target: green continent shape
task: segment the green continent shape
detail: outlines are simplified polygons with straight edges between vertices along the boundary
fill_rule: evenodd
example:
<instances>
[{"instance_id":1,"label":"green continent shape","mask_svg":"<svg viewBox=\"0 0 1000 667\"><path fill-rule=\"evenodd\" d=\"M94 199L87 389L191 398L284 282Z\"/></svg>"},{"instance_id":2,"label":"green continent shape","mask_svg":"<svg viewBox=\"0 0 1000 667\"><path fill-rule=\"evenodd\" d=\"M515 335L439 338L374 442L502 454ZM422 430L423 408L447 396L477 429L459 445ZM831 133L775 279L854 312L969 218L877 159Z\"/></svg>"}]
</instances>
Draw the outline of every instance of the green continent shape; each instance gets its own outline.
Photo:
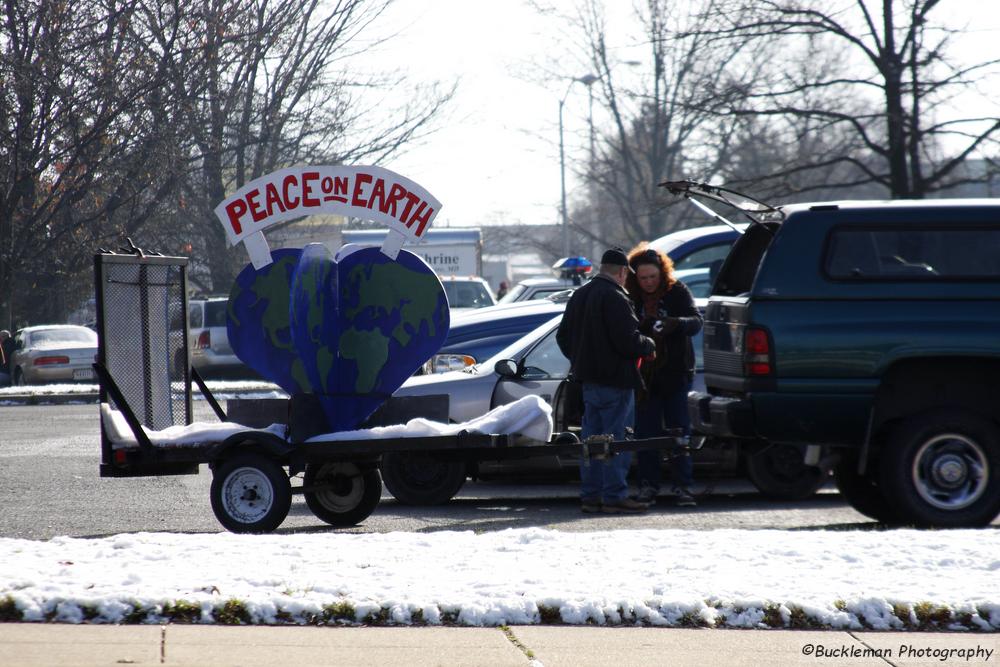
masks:
<instances>
[{"instance_id":1,"label":"green continent shape","mask_svg":"<svg viewBox=\"0 0 1000 667\"><path fill-rule=\"evenodd\" d=\"M314 264L309 271L303 273L301 279L303 283L305 292L312 296L306 314L306 323L309 339L314 343L316 351L316 365L323 391L330 391L328 381L330 372L333 367L336 355L321 337L324 313L326 307L327 293L323 288L327 271L331 265ZM301 381L299 386L308 386L308 380L304 385Z\"/></svg>"},{"instance_id":2,"label":"green continent shape","mask_svg":"<svg viewBox=\"0 0 1000 667\"><path fill-rule=\"evenodd\" d=\"M293 343L291 339L289 318L290 294L288 276L297 263L298 257L284 257L274 263L273 267L266 275L257 277L252 286L254 299L249 308L263 302L265 309L260 322L273 348L287 350L295 354ZM312 385L300 360L296 359L293 363L291 373L298 385L307 391ZM237 284L227 307L236 324L240 324L233 305L242 295L242 288ZM287 331L286 340L282 341L277 335L282 330Z\"/></svg>"},{"instance_id":3,"label":"green continent shape","mask_svg":"<svg viewBox=\"0 0 1000 667\"><path fill-rule=\"evenodd\" d=\"M358 367L357 379L355 387L355 393L371 393L375 387L378 377L388 358L388 345L389 339L377 330L363 331L352 327L342 332L340 340L340 350L342 358L354 360Z\"/></svg>"},{"instance_id":4,"label":"green continent shape","mask_svg":"<svg viewBox=\"0 0 1000 667\"><path fill-rule=\"evenodd\" d=\"M293 269L298 258L284 257L264 276L259 278L254 282L253 289L256 300L252 305L263 302L266 307L260 321L273 347L294 352L291 336L289 334L286 341L281 341L278 337L278 332L282 330L288 330L290 326L289 317L290 294L288 278L288 270Z\"/></svg>"},{"instance_id":5,"label":"green continent shape","mask_svg":"<svg viewBox=\"0 0 1000 667\"><path fill-rule=\"evenodd\" d=\"M347 301L351 291L357 291L357 305L345 312L351 320L360 312L368 308L374 309L375 318L388 317L399 304L401 320L390 334L404 347L409 343L411 336L405 325L412 327L412 331L418 331L421 321L427 321L429 334L433 336L435 329L432 317L441 291L440 282L435 275L413 271L395 262L367 266L360 265L352 269L342 290L342 303ZM366 268L372 269L368 279L363 279Z\"/></svg>"}]
</instances>

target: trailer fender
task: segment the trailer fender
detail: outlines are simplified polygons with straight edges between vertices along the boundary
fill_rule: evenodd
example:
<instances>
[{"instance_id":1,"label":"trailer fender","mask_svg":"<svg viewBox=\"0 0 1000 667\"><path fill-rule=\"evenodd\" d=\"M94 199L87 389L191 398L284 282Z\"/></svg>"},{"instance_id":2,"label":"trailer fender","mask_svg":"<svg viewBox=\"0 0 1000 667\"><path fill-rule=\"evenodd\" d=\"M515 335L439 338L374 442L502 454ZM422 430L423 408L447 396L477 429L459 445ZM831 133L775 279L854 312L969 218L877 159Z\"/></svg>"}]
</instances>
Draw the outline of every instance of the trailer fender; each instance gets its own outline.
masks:
<instances>
[{"instance_id":1,"label":"trailer fender","mask_svg":"<svg viewBox=\"0 0 1000 667\"><path fill-rule=\"evenodd\" d=\"M258 452L270 458L277 460L284 460L295 447L284 439L266 431L249 430L232 435L211 449L210 456L213 466L221 460L232 457L235 453L250 452Z\"/></svg>"}]
</instances>

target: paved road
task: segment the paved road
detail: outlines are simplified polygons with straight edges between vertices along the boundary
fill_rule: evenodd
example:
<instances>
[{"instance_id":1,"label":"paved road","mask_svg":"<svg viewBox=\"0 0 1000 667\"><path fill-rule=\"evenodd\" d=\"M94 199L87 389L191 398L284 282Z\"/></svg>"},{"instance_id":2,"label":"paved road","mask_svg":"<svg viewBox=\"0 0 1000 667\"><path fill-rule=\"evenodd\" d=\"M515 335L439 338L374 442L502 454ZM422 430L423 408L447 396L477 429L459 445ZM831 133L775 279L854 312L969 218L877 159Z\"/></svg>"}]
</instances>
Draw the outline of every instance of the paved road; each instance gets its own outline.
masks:
<instances>
[{"instance_id":1,"label":"paved road","mask_svg":"<svg viewBox=\"0 0 1000 667\"><path fill-rule=\"evenodd\" d=\"M62 535L86 537L138 531L215 532L222 530L211 511L209 496L211 475L205 465L199 475L121 479L99 478L99 433L97 405L0 406L0 508L0 536L39 539ZM543 526L567 530L600 530L612 528L668 528L691 529L741 528L851 528L876 526L850 508L831 490L804 502L774 502L759 496L749 484L731 480L712 480L713 493L701 497L698 508L675 509L666 498L646 515L625 517L581 515L576 498L576 485L570 482L558 484L468 483L455 500L443 506L414 508L400 505L388 495L365 524L348 530L358 532L464 530L480 531L519 527ZM290 515L278 532L333 530L313 517L299 496L295 498ZM197 402L196 419L212 419L204 403Z\"/></svg>"}]
</instances>

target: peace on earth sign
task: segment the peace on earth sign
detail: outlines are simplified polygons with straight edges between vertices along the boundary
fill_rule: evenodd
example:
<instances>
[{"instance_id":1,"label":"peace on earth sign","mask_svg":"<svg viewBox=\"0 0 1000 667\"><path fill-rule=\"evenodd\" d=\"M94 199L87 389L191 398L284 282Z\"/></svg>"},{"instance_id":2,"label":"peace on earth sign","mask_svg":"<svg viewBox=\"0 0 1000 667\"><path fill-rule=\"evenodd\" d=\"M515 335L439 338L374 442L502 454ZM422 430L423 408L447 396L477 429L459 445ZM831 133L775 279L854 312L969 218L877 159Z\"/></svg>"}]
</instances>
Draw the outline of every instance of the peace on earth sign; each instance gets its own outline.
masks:
<instances>
[{"instance_id":1,"label":"peace on earth sign","mask_svg":"<svg viewBox=\"0 0 1000 667\"><path fill-rule=\"evenodd\" d=\"M311 166L285 168L248 182L215 208L215 214L224 227L230 246L243 242L255 267L259 269L270 263L270 251L262 233L264 229L279 222L313 214L337 214L367 219L385 224L390 229L381 251L394 259L403 243L419 240L430 225L442 206L426 189L409 179L384 168L372 166Z\"/></svg>"}]
</instances>

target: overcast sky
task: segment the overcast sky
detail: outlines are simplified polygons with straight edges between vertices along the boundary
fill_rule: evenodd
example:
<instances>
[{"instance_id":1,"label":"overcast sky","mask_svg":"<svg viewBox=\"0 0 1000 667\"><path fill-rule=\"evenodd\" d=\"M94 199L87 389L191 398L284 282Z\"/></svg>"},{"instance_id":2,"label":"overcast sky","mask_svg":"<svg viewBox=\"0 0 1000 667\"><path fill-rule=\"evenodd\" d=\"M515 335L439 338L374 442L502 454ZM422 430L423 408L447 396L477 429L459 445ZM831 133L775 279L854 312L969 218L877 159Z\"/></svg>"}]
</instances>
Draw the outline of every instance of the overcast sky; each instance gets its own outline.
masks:
<instances>
[{"instance_id":1,"label":"overcast sky","mask_svg":"<svg viewBox=\"0 0 1000 667\"><path fill-rule=\"evenodd\" d=\"M404 69L414 80L459 82L457 94L441 130L404 156L383 165L407 176L429 189L443 204L436 226L470 226L506 222L557 223L560 186L558 152L558 102L572 78L587 73L573 59L565 39L556 32L557 22L542 18L522 0L498 0L491 2L460 0L404 0L391 7L379 25L385 32L402 31L382 47L373 64ZM979 61L1000 56L1000 1L944 0L936 13L959 25L970 25L974 30L958 45ZM571 87L565 106L568 188L571 199L576 186L571 164L586 155L587 91L583 84ZM559 60L552 73L565 77L566 83L532 83L532 64ZM630 3L608 2L619 11L626 12ZM555 0L570 11L576 0Z\"/></svg>"}]
</instances>

